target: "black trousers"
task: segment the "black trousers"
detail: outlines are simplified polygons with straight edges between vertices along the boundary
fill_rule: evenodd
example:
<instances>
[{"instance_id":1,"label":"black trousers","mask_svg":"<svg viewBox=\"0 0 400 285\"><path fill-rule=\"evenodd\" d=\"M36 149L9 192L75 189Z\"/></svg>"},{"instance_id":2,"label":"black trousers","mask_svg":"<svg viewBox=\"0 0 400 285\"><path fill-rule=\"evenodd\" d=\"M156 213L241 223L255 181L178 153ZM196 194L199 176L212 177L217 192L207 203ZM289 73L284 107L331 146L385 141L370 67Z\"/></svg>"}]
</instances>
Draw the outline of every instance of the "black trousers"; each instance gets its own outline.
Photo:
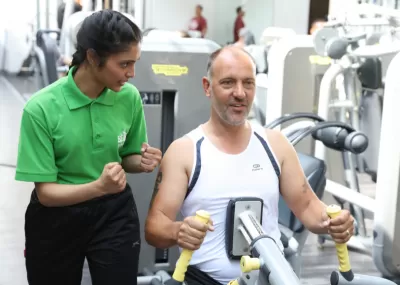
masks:
<instances>
[{"instance_id":1,"label":"black trousers","mask_svg":"<svg viewBox=\"0 0 400 285\"><path fill-rule=\"evenodd\" d=\"M85 257L87 258L93 285L137 285L138 262L140 250L140 228L138 215L134 199L130 188L128 184L123 192L113 195L108 195L75 205L66 207L46 207L40 204L34 189L25 215L26 255L26 266L29 285L81 285L83 265Z\"/></svg>"},{"instance_id":2,"label":"black trousers","mask_svg":"<svg viewBox=\"0 0 400 285\"><path fill-rule=\"evenodd\" d=\"M198 269L194 266L189 266L185 275L185 281L186 285L223 285L211 277L207 274Z\"/></svg>"}]
</instances>

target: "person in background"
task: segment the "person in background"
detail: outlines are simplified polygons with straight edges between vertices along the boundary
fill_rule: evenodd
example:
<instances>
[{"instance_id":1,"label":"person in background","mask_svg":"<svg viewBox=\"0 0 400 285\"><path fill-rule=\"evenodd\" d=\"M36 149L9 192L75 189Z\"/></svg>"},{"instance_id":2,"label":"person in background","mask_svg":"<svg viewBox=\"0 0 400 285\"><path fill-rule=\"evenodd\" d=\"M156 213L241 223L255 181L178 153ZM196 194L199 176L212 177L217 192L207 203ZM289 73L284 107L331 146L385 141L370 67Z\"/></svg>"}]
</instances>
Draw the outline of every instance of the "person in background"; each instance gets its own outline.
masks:
<instances>
[{"instance_id":1,"label":"person in background","mask_svg":"<svg viewBox=\"0 0 400 285\"><path fill-rule=\"evenodd\" d=\"M239 32L239 39L232 45L238 47L243 48L249 45L254 45L255 43L254 34L246 28L242 28Z\"/></svg>"},{"instance_id":2,"label":"person in background","mask_svg":"<svg viewBox=\"0 0 400 285\"><path fill-rule=\"evenodd\" d=\"M315 19L312 23L310 29L309 34L312 35L317 31L322 28L323 28L323 27L326 22L324 19L318 18L319 19Z\"/></svg>"},{"instance_id":3,"label":"person in background","mask_svg":"<svg viewBox=\"0 0 400 285\"><path fill-rule=\"evenodd\" d=\"M241 6L240 6L236 8L237 17L234 23L234 43L238 42L240 37L239 33L241 29L243 29L245 26L243 19L245 13Z\"/></svg>"},{"instance_id":4,"label":"person in background","mask_svg":"<svg viewBox=\"0 0 400 285\"><path fill-rule=\"evenodd\" d=\"M195 15L191 20L189 26L189 31L197 31L201 33L201 37L204 38L207 32L207 20L203 17L202 12L203 12L203 8L201 5L197 5L195 11Z\"/></svg>"},{"instance_id":5,"label":"person in background","mask_svg":"<svg viewBox=\"0 0 400 285\"><path fill-rule=\"evenodd\" d=\"M67 3L63 2L59 5L57 13L57 24L59 29L61 30L62 28L64 17L65 8L66 4ZM74 4L73 14L74 13L81 11L82 9L81 1L80 0L76 0Z\"/></svg>"}]
</instances>

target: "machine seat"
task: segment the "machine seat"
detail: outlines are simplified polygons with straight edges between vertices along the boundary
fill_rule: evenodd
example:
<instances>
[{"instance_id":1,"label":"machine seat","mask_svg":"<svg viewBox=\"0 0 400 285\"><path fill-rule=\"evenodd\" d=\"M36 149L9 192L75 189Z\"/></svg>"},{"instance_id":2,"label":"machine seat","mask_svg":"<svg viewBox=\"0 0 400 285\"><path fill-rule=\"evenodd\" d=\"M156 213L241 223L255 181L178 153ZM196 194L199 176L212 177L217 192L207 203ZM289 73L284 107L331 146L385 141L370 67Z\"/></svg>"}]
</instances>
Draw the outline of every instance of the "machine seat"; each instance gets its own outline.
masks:
<instances>
[{"instance_id":1,"label":"machine seat","mask_svg":"<svg viewBox=\"0 0 400 285\"><path fill-rule=\"evenodd\" d=\"M301 165L311 187L317 196L317 197L321 199L323 195L326 183L326 167L325 162L321 160L312 156L306 155L298 152L298 155ZM304 226L295 216L291 211L281 196L279 202L279 224L289 229L295 233L299 233L304 230Z\"/></svg>"}]
</instances>

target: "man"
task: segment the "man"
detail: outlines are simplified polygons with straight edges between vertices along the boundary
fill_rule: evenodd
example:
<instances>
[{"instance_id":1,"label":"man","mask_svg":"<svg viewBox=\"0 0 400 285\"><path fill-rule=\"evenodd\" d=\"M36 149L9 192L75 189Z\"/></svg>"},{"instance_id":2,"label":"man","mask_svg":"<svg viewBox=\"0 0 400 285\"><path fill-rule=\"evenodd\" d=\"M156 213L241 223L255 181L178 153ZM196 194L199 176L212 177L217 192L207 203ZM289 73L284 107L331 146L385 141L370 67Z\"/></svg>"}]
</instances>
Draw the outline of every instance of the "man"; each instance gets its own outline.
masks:
<instances>
[{"instance_id":1,"label":"man","mask_svg":"<svg viewBox=\"0 0 400 285\"><path fill-rule=\"evenodd\" d=\"M243 19L244 15L244 12L241 6L240 6L236 8L237 17L234 23L234 43L238 42L240 37L239 33L241 29L243 29L245 26Z\"/></svg>"},{"instance_id":2,"label":"man","mask_svg":"<svg viewBox=\"0 0 400 285\"><path fill-rule=\"evenodd\" d=\"M145 235L148 243L159 248L167 248L177 245L181 248L195 250L186 277L187 284L225 284L241 275L239 262L230 260L227 255L225 245L225 220L229 199L246 196L262 198L264 203L262 225L266 233L272 237L283 251L278 224L278 202L280 193L292 211L309 230L317 235L330 233L335 241L341 243L347 242L353 233L353 219L345 209L337 218L329 220L325 212L326 205L319 200L310 187L299 162L296 152L285 136L278 131L250 125L247 118L255 96L255 83L256 67L249 54L242 49L232 46L227 46L212 53L208 64L207 75L202 81L205 94L211 101L211 114L209 120L185 136L174 141L167 150L162 161L149 214L146 222ZM194 220L195 212L202 209L210 213L212 220L207 226ZM184 216L184 222L175 220L179 211Z\"/></svg>"},{"instance_id":3,"label":"man","mask_svg":"<svg viewBox=\"0 0 400 285\"><path fill-rule=\"evenodd\" d=\"M318 19L320 18L316 19L312 22L309 32L310 35L314 35L314 33L315 33L322 28L323 28L326 22L324 19Z\"/></svg>"},{"instance_id":4,"label":"man","mask_svg":"<svg viewBox=\"0 0 400 285\"><path fill-rule=\"evenodd\" d=\"M202 15L203 8L201 5L197 5L195 9L195 15L191 20L189 26L189 31L196 31L200 33L201 33L201 37L204 38L207 32L207 21Z\"/></svg>"},{"instance_id":5,"label":"man","mask_svg":"<svg viewBox=\"0 0 400 285\"><path fill-rule=\"evenodd\" d=\"M61 30L62 28L64 17L65 8L66 4L67 3L63 2L59 5L57 12L57 24L59 29ZM75 13L81 11L82 9L81 1L80 0L76 0L74 3L73 13Z\"/></svg>"},{"instance_id":6,"label":"man","mask_svg":"<svg viewBox=\"0 0 400 285\"><path fill-rule=\"evenodd\" d=\"M255 43L254 34L251 32L246 28L242 28L239 32L239 39L233 45L236 47L243 48L249 45L255 45Z\"/></svg>"}]
</instances>

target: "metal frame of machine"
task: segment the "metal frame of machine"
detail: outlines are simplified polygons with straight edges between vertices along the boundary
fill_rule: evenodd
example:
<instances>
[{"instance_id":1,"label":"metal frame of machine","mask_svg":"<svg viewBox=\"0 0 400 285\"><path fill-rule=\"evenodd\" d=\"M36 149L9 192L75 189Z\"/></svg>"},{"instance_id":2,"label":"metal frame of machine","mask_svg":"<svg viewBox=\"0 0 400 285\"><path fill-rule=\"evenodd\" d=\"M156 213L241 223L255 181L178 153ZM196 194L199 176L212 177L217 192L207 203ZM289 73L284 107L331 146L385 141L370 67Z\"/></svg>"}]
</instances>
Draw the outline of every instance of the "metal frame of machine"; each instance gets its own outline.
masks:
<instances>
[{"instance_id":1,"label":"metal frame of machine","mask_svg":"<svg viewBox=\"0 0 400 285\"><path fill-rule=\"evenodd\" d=\"M326 191L337 197L368 211L374 214L374 233L369 242L361 240L362 244L371 248L374 262L379 271L386 277L396 281L400 276L400 253L396 246L400 241L400 225L397 221L399 210L398 200L399 193L400 151L398 145L400 137L396 131L399 100L398 94L400 90L398 79L398 73L400 69L400 46L399 42L386 46L382 45L374 46L362 46L352 51L350 55L359 58L367 58L385 55L396 54L390 63L386 75L381 130L379 146L378 170L375 199L362 195L332 181L327 180ZM330 85L335 77L352 66L347 59L347 65L340 62L333 64L327 72L321 83L320 103L318 109L318 113L321 117L327 118L330 94ZM400 18L400 11L372 5L361 4L359 14L370 14L382 16L377 21L376 25L381 25L394 26L394 30L398 30L398 22ZM325 159L325 147L317 142L315 157ZM360 20L356 23L349 23L353 25L372 25L374 19ZM331 27L341 22L330 23Z\"/></svg>"},{"instance_id":2,"label":"metal frame of machine","mask_svg":"<svg viewBox=\"0 0 400 285\"><path fill-rule=\"evenodd\" d=\"M277 118L286 114L291 114L297 112L316 112L319 100L319 89L320 81L329 66L330 62L329 58L319 56L316 52L313 42L313 37L308 35L293 35L279 40L272 45L268 54L268 64L269 68L268 79L268 87L267 94L274 94L271 96L266 95L265 106L260 106L261 110L265 110L266 122L268 124ZM327 176L330 180L340 184L345 185L346 181L342 157L340 153L335 152L331 150L327 150L327 158L325 161L328 167ZM314 143L310 138L306 138L296 146L296 150L305 154L314 154ZM285 124L278 127L286 128ZM297 71L302 69L302 73ZM332 165L336 167L329 167Z\"/></svg>"}]
</instances>

